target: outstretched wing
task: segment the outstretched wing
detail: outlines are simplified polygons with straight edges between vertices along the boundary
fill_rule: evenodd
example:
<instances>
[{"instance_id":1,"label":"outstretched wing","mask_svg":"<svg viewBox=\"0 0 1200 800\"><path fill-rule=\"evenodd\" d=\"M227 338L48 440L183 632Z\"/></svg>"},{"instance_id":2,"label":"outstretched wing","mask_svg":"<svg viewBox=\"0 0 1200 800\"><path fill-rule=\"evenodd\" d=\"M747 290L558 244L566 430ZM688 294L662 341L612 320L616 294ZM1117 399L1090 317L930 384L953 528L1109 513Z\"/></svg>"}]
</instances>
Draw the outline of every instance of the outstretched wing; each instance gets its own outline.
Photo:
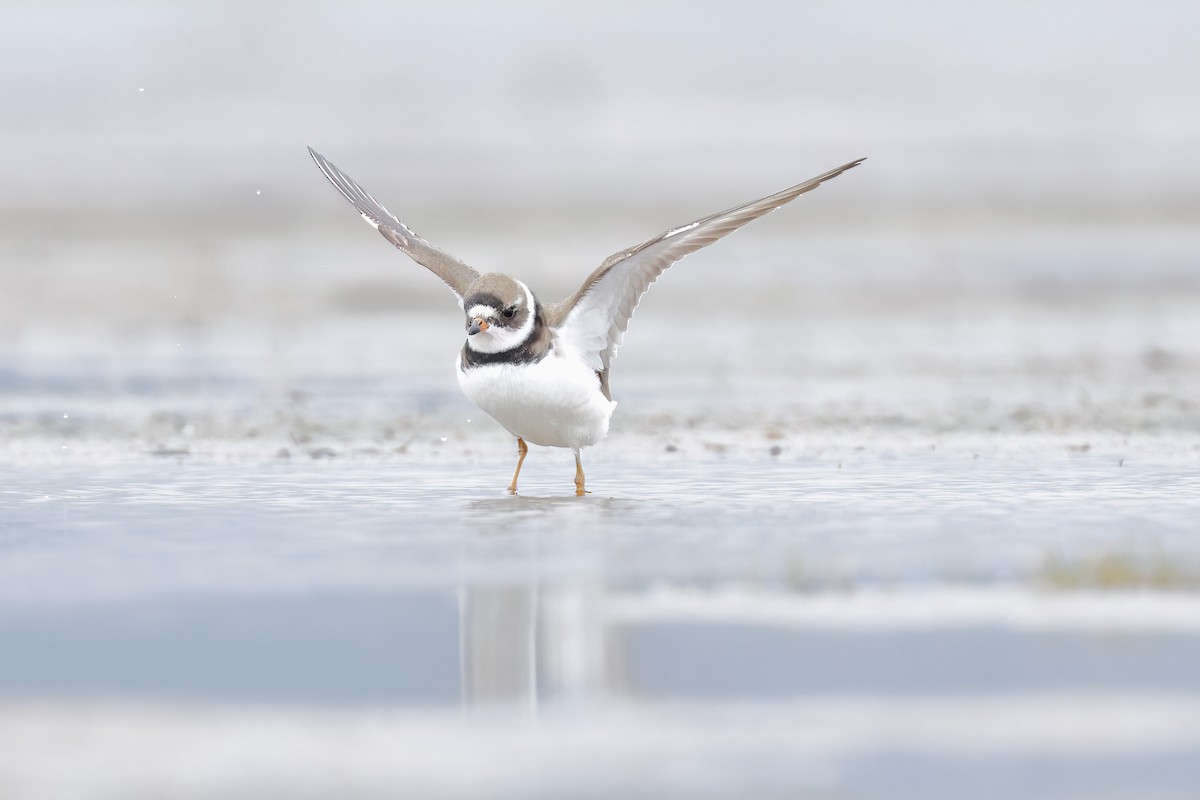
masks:
<instances>
[{"instance_id":1,"label":"outstretched wing","mask_svg":"<svg viewBox=\"0 0 1200 800\"><path fill-rule=\"evenodd\" d=\"M574 295L548 310L548 320L563 341L577 350L601 376L602 388L608 392L608 371L639 300L652 283L672 264L685 256L718 240L748 223L780 207L865 160L858 159L807 181L764 198L673 228L630 249L612 255L588 277Z\"/></svg>"},{"instance_id":2,"label":"outstretched wing","mask_svg":"<svg viewBox=\"0 0 1200 800\"><path fill-rule=\"evenodd\" d=\"M339 192L351 202L367 222L375 228L389 241L418 263L427 268L447 284L455 293L461 301L468 286L479 276L478 272L462 262L428 243L401 222L346 174L310 147L308 151L318 167Z\"/></svg>"}]
</instances>

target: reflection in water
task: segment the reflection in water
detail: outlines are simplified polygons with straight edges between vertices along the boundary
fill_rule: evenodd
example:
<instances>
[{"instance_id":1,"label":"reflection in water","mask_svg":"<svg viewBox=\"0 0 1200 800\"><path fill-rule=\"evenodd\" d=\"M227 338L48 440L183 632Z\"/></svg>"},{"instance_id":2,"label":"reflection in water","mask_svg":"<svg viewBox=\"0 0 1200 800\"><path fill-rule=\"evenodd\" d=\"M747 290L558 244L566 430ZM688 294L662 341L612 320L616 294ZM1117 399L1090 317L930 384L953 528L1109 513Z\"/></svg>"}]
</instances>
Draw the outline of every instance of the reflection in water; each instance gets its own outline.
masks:
<instances>
[{"instance_id":1,"label":"reflection in water","mask_svg":"<svg viewBox=\"0 0 1200 800\"><path fill-rule=\"evenodd\" d=\"M546 584L536 575L527 575L515 582L495 583L472 581L460 591L460 665L463 703L467 705L519 701L536 708L542 698L568 699L594 695L607 684L612 657L602 614L603 589L586 581ZM555 535L546 525L546 516L553 515L552 528L569 529L576 533L641 503L596 496L581 498L566 495L545 497L520 496L477 499L465 507L483 534L481 549L497 543L495 537L530 533L530 522L534 519L533 536L504 541L504 547L521 551L526 563L539 562L539 535Z\"/></svg>"},{"instance_id":2,"label":"reflection in water","mask_svg":"<svg viewBox=\"0 0 1200 800\"><path fill-rule=\"evenodd\" d=\"M1087 601L1053 595L1026 600L1040 607L1041 627L1005 616L1005 607L1020 593L996 596L983 592L965 598L950 591L922 599L926 616L852 616L863 604L852 596L832 605L833 617L821 618L819 610L832 604L804 595L746 595L782 614L730 613L718 595L695 594L675 612L653 613L644 597L606 593L599 584L547 584L536 581L464 589L460 613L462 701L469 706L498 702L524 704L537 711L541 702L608 697L693 700L771 700L868 694L885 697L955 694L987 696L1017 692L1093 691L1097 692L1200 691L1200 678L1190 666L1200 658L1200 639L1195 634L1195 601L1147 608L1145 599L1115 597L1108 601L1108 622L1097 629ZM965 602L981 612L968 619L954 610ZM1165 615L1171 624L1148 624Z\"/></svg>"},{"instance_id":3,"label":"reflection in water","mask_svg":"<svg viewBox=\"0 0 1200 800\"><path fill-rule=\"evenodd\" d=\"M548 587L535 580L523 584L468 587L460 595L460 658L463 701L465 705L520 701L536 709L541 699L577 699L596 694L606 685L610 654L607 645L608 638L599 611L600 589L586 585Z\"/></svg>"},{"instance_id":4,"label":"reflection in water","mask_svg":"<svg viewBox=\"0 0 1200 800\"><path fill-rule=\"evenodd\" d=\"M601 496L599 491L582 498L566 493L541 497L523 495L479 498L466 503L467 512L476 517L481 526L490 531L512 531L524 520L552 518L560 525L575 528L581 523L593 525L604 521L608 521L627 513L647 513L653 506L644 501Z\"/></svg>"},{"instance_id":5,"label":"reflection in water","mask_svg":"<svg viewBox=\"0 0 1200 800\"><path fill-rule=\"evenodd\" d=\"M462 643L460 652L463 700L468 705L500 700L527 699L536 704L539 674L538 653L538 588L535 584L530 586L506 586L469 589L463 592L461 614Z\"/></svg>"}]
</instances>

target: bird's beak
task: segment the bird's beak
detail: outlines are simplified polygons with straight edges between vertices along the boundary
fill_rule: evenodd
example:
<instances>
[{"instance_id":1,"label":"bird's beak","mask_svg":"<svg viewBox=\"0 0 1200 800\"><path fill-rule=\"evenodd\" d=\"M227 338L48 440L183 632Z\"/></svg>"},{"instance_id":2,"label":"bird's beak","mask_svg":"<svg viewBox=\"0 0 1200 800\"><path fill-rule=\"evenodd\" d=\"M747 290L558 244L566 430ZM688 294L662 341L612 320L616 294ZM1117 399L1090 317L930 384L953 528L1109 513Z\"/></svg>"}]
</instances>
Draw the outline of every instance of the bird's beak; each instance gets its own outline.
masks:
<instances>
[{"instance_id":1,"label":"bird's beak","mask_svg":"<svg viewBox=\"0 0 1200 800\"><path fill-rule=\"evenodd\" d=\"M475 317L472 321L467 331L468 335L474 335L480 332L488 330L489 325L482 317Z\"/></svg>"}]
</instances>

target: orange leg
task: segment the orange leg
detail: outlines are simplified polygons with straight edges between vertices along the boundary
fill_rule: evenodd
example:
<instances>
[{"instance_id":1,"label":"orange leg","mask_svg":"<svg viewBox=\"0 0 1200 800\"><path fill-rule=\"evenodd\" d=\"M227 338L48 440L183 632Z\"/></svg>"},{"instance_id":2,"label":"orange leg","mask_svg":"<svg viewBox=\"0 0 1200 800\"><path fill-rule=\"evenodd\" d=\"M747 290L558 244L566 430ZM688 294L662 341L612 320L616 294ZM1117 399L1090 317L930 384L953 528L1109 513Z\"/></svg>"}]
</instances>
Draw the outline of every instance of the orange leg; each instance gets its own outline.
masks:
<instances>
[{"instance_id":1,"label":"orange leg","mask_svg":"<svg viewBox=\"0 0 1200 800\"><path fill-rule=\"evenodd\" d=\"M528 447L522 438L518 437L517 442L519 457L517 465L511 482L508 488L509 493L515 495L517 492L517 481L525 457L528 451Z\"/></svg>"},{"instance_id":2,"label":"orange leg","mask_svg":"<svg viewBox=\"0 0 1200 800\"><path fill-rule=\"evenodd\" d=\"M588 493L585 489L585 479L583 471L579 452L575 451L576 469L575 481L576 491L576 496L582 496Z\"/></svg>"}]
</instances>

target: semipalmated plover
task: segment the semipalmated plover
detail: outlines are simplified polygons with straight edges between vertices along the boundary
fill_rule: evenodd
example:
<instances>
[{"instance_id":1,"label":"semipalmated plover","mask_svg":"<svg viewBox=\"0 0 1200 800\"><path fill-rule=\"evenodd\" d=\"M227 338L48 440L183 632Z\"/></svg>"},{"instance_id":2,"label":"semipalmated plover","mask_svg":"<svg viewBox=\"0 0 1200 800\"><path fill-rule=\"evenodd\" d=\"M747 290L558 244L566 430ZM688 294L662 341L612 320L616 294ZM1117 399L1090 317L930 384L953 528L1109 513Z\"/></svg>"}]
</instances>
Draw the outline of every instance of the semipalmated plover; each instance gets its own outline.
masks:
<instances>
[{"instance_id":1,"label":"semipalmated plover","mask_svg":"<svg viewBox=\"0 0 1200 800\"><path fill-rule=\"evenodd\" d=\"M573 449L576 465L576 495L586 494L580 451L605 437L615 405L610 392L610 367L631 317L642 295L664 270L683 257L715 241L863 162L859 159L777 193L668 230L606 259L572 296L556 304L542 304L524 283L505 274L481 273L423 240L332 163L309 147L309 153L326 177L386 239L451 287L465 313L466 341L458 356L456 371L461 389L468 398L516 437L519 457L508 491L515 494L520 470L528 450L527 443Z\"/></svg>"}]
</instances>

